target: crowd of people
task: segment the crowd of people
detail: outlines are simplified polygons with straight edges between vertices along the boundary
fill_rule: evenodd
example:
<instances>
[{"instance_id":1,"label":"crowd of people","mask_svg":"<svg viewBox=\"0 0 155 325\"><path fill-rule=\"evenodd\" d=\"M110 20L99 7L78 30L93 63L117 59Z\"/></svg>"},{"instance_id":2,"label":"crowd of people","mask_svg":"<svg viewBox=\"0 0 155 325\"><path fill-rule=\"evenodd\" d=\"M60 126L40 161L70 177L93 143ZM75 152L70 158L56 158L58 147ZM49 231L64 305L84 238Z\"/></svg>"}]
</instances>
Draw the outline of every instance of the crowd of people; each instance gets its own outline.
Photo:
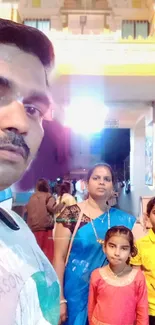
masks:
<instances>
[{"instance_id":1,"label":"crowd of people","mask_svg":"<svg viewBox=\"0 0 155 325\"><path fill-rule=\"evenodd\" d=\"M37 183L36 192L32 196L27 206L28 214L28 224L36 237L38 243L53 265L58 276L61 286L60 311L60 324L71 325L88 325L108 324L112 325L149 324L147 288L144 274L141 272L140 265L146 269L146 261L142 262L140 255L140 244L143 249L144 241L149 242L150 235L143 237L142 234L144 230L141 224L137 224L135 218L127 213L120 210L115 207L114 175L110 166L105 163L101 163L94 166L88 173L85 189L87 194L84 200L79 202L70 194L71 190L70 182L65 181L55 186L56 199L51 194L48 182L42 179ZM148 219L153 227L153 221L152 214L155 209L155 197L148 204L146 224L148 224ZM45 222L44 229L40 228L37 232L32 226L33 214L35 214L34 223L41 218ZM150 325L154 319L154 310L151 306L150 317ZM135 246L133 233L138 237L142 237ZM52 220L51 232L49 235L50 220ZM146 272L146 279L150 277L150 272ZM54 240L52 231L55 225ZM46 221L48 217L49 223L46 228ZM44 246L40 240L40 235L42 240L44 239ZM122 307L120 312L118 312L120 303ZM152 288L151 286L151 297L153 297ZM148 256L147 247L145 253ZM152 254L151 246L149 247ZM149 231L145 228L145 232ZM139 268L135 268L138 264Z\"/></svg>"},{"instance_id":2,"label":"crowd of people","mask_svg":"<svg viewBox=\"0 0 155 325\"><path fill-rule=\"evenodd\" d=\"M87 196L77 202L69 192L69 186L65 183L57 189L57 199L50 192L49 184L43 179L38 181L35 192L32 196L27 206L27 223L13 211L6 208L0 208L0 319L2 325L62 325L155 325L155 198L151 199L147 206L147 216L151 225L150 229L146 229L147 234L136 242L133 234L136 227L136 218L129 214L116 208L115 204L114 177L111 167L105 163L100 163L92 168L88 173L86 186L87 190ZM0 189L3 190L18 181L37 153L43 137L42 122L50 108L50 103L48 79L48 69L54 62L54 53L52 45L48 38L38 30L6 20L0 19L0 169ZM83 185L82 191L86 191Z\"/></svg>"}]
</instances>

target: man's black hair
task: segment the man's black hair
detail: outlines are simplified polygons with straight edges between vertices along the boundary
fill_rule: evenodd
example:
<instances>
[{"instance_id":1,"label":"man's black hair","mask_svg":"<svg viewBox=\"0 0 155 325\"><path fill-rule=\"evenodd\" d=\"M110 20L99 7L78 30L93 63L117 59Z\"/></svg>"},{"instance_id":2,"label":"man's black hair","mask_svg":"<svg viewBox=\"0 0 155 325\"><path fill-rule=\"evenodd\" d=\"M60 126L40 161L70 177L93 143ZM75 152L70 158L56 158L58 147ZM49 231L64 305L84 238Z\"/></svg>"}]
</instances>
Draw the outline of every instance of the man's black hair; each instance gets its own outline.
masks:
<instances>
[{"instance_id":1,"label":"man's black hair","mask_svg":"<svg viewBox=\"0 0 155 325\"><path fill-rule=\"evenodd\" d=\"M11 44L16 46L20 49L28 53L30 53L34 55L40 59L45 68L49 66L54 63L54 50L51 41L47 38L45 34L35 28L31 27L21 24L8 20L4 19L0 19L0 44Z\"/></svg>"}]
</instances>

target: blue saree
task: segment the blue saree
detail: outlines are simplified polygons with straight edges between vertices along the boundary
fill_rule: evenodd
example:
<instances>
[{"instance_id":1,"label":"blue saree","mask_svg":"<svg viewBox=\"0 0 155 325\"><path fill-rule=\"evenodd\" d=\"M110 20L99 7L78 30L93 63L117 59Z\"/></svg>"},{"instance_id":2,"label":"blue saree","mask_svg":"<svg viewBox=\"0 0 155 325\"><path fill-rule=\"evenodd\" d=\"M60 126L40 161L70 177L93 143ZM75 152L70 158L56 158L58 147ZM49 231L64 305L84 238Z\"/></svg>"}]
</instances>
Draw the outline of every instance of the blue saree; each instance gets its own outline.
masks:
<instances>
[{"instance_id":1,"label":"blue saree","mask_svg":"<svg viewBox=\"0 0 155 325\"><path fill-rule=\"evenodd\" d=\"M80 228L79 229L76 234L71 251L67 266L66 267L64 279L64 295L67 300L68 314L68 318L64 325L88 325L87 314L87 308L89 288L89 282L90 276L93 270L99 267L103 266L107 264L107 260L105 255L102 250L102 246L96 240L93 228L91 223L87 223ZM120 210L111 207L110 212L110 227L118 225L123 225L131 229L132 229L136 219L132 216ZM104 239L106 231L108 230L108 217L107 212L93 221L97 234L99 238Z\"/></svg>"}]
</instances>

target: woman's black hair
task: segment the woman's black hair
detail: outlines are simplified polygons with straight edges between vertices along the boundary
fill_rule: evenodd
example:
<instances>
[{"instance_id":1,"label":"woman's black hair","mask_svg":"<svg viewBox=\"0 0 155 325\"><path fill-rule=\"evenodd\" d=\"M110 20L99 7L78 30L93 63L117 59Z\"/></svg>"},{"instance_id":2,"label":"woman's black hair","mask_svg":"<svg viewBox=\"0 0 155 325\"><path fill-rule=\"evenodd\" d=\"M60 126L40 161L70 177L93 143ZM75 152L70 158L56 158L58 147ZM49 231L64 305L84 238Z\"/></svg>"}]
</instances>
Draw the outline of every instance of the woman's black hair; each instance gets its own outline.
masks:
<instances>
[{"instance_id":1,"label":"woman's black hair","mask_svg":"<svg viewBox=\"0 0 155 325\"><path fill-rule=\"evenodd\" d=\"M105 247L110 238L116 234L125 235L126 235L127 238L129 242L130 246L130 252L132 257L135 257L137 254L137 249L134 244L134 237L132 231L128 228L124 226L113 226L115 227L111 227L107 232L105 236L104 245Z\"/></svg>"},{"instance_id":2,"label":"woman's black hair","mask_svg":"<svg viewBox=\"0 0 155 325\"><path fill-rule=\"evenodd\" d=\"M108 168L111 174L112 178L112 183L114 184L115 182L114 177L114 173L111 166L109 164L102 162L104 163L99 163L94 165L88 172L87 177L87 182L89 182L90 178L94 171L97 167L104 167Z\"/></svg>"},{"instance_id":3,"label":"woman's black hair","mask_svg":"<svg viewBox=\"0 0 155 325\"><path fill-rule=\"evenodd\" d=\"M63 194L65 194L70 192L70 184L66 182L66 183L61 184L60 187L60 195L62 198Z\"/></svg>"},{"instance_id":4,"label":"woman's black hair","mask_svg":"<svg viewBox=\"0 0 155 325\"><path fill-rule=\"evenodd\" d=\"M147 209L146 210L148 218L149 217L152 210L155 205L155 197L151 198L151 199L147 204Z\"/></svg>"}]
</instances>

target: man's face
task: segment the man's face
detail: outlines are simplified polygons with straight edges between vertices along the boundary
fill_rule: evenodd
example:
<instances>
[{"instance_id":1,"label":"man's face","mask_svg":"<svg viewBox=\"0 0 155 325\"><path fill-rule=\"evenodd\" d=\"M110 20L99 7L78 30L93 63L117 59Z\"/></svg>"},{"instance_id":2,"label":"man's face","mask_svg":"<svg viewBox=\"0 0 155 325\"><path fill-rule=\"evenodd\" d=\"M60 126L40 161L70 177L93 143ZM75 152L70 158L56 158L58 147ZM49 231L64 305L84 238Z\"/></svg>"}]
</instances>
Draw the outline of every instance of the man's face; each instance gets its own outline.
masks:
<instances>
[{"instance_id":1,"label":"man's face","mask_svg":"<svg viewBox=\"0 0 155 325\"><path fill-rule=\"evenodd\" d=\"M20 178L31 161L35 156L43 138L43 132L42 123L43 117L49 107L49 98L48 100L46 81L44 68L39 59L31 54L27 53L12 45L0 44L0 190L1 190L9 186Z\"/></svg>"}]
</instances>

